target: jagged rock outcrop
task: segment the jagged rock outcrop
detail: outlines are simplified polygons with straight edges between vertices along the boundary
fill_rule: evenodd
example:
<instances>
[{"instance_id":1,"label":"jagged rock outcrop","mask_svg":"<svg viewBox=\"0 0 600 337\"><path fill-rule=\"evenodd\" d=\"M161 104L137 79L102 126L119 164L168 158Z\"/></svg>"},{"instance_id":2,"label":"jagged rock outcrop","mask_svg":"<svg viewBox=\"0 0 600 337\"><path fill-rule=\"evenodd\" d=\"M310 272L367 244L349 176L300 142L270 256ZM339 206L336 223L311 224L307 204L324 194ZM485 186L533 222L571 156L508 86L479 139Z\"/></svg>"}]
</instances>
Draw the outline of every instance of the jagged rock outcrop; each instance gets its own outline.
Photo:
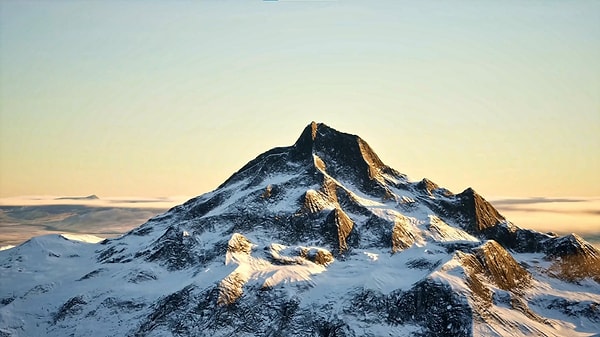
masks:
<instances>
[{"instance_id":1,"label":"jagged rock outcrop","mask_svg":"<svg viewBox=\"0 0 600 337\"><path fill-rule=\"evenodd\" d=\"M464 226L467 231L471 233L481 233L493 227L506 220L491 204L471 188L468 188L457 196L464 220L465 220Z\"/></svg>"},{"instance_id":2,"label":"jagged rock outcrop","mask_svg":"<svg viewBox=\"0 0 600 337\"><path fill-rule=\"evenodd\" d=\"M600 284L600 252L576 234L571 234L564 237L558 238L553 238L546 241L545 252L548 259L553 261L550 272L560 278L569 280L574 282L590 277Z\"/></svg>"},{"instance_id":3,"label":"jagged rock outcrop","mask_svg":"<svg viewBox=\"0 0 600 337\"><path fill-rule=\"evenodd\" d=\"M474 254L472 255L476 260L470 259L469 266L475 274L482 275L486 277L489 281L500 289L510 291L516 292L529 285L531 281L531 275L512 257L508 251L494 241L489 241L479 247L474 249Z\"/></svg>"},{"instance_id":4,"label":"jagged rock outcrop","mask_svg":"<svg viewBox=\"0 0 600 337\"><path fill-rule=\"evenodd\" d=\"M324 233L332 233L328 235L332 237L332 241L338 244L333 246L338 250L341 254L349 249L349 245L348 240L352 232L354 225L353 221L350 218L344 211L339 208L335 208L327 217L323 226Z\"/></svg>"},{"instance_id":5,"label":"jagged rock outcrop","mask_svg":"<svg viewBox=\"0 0 600 337\"><path fill-rule=\"evenodd\" d=\"M304 264L308 261L324 266L331 264L334 260L333 254L325 249L317 247L303 247L301 246L289 247L279 244L271 244L268 248L264 248L269 251L269 258L274 262L278 264L290 265L299 264Z\"/></svg>"},{"instance_id":6,"label":"jagged rock outcrop","mask_svg":"<svg viewBox=\"0 0 600 337\"><path fill-rule=\"evenodd\" d=\"M408 248L414 244L416 240L416 236L414 232L414 228L411 224L409 219L405 217L400 216L395 222L392 231L392 235L391 239L392 243L392 252L397 252Z\"/></svg>"}]
</instances>

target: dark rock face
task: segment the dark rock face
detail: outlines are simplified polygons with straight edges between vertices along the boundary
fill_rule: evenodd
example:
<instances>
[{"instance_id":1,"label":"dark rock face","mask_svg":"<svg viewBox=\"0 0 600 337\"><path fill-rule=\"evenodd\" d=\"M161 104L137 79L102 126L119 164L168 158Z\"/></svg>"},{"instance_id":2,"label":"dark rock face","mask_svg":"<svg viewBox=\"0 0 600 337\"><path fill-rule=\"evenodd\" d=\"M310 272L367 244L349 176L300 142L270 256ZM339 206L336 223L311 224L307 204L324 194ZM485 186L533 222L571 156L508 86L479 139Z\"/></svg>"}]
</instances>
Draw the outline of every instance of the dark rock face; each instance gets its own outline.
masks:
<instances>
[{"instance_id":1,"label":"dark rock face","mask_svg":"<svg viewBox=\"0 0 600 337\"><path fill-rule=\"evenodd\" d=\"M194 287L187 287L160 300L155 307L153 313L147 317L132 335L137 336L145 336L156 330L165 330L174 335L187 336L213 336L216 332L239 336L353 336L345 323L337 319L326 318L318 311L305 311L300 308L301 299L296 297L288 297L276 291L258 292L252 297L246 297L228 306L213 306L219 295L217 289L201 290ZM260 322L268 322L268 324L256 324ZM186 308L182 313L181 308Z\"/></svg>"},{"instance_id":2,"label":"dark rock face","mask_svg":"<svg viewBox=\"0 0 600 337\"><path fill-rule=\"evenodd\" d=\"M537 305L541 306L547 309L555 309L568 316L585 318L593 322L600 322L600 303L595 301L583 301L579 302L575 301L570 301L563 298L545 298L541 299L535 299L533 302Z\"/></svg>"},{"instance_id":3,"label":"dark rock face","mask_svg":"<svg viewBox=\"0 0 600 337\"><path fill-rule=\"evenodd\" d=\"M232 335L249 336L360 336L340 317L329 317L327 307L315 308L310 310L302 309L302 297L289 297L275 290L252 293L227 306L213 307L218 295L216 288L202 291L194 287L187 287L179 291L165 297L156 304L152 314L148 315L132 335L137 336L144 336L156 329L165 329L174 335L189 336L211 336L215 330L230 331ZM355 294L350 302L344 304L339 313L355 317L364 324L375 323L396 326L407 324L419 326L420 330L413 335L418 336L472 336L472 313L467 301L456 294L448 286L429 280L424 280L408 291L399 291L386 295L371 291L363 291ZM269 322L269 324L255 324L258 322ZM187 308L183 313L180 308Z\"/></svg>"},{"instance_id":4,"label":"dark rock face","mask_svg":"<svg viewBox=\"0 0 600 337\"><path fill-rule=\"evenodd\" d=\"M569 280L573 282L589 277L600 283L600 252L594 247L575 234L572 234L567 236L558 238L554 238L547 240L545 252L548 258L554 260L553 266L551 268L551 272L558 277Z\"/></svg>"},{"instance_id":5,"label":"dark rock face","mask_svg":"<svg viewBox=\"0 0 600 337\"><path fill-rule=\"evenodd\" d=\"M347 214L337 207L328 215L323 226L323 230L329 238L330 242L332 242L337 251L341 253L349 249L349 238L351 236L354 224ZM356 240L352 240L351 244L356 242Z\"/></svg>"},{"instance_id":6,"label":"dark rock face","mask_svg":"<svg viewBox=\"0 0 600 337\"><path fill-rule=\"evenodd\" d=\"M548 257L581 256L591 256L598 255L596 249L590 244L584 241L581 237L576 234L571 234L566 236L558 238L553 238L547 241L545 251Z\"/></svg>"},{"instance_id":7,"label":"dark rock face","mask_svg":"<svg viewBox=\"0 0 600 337\"><path fill-rule=\"evenodd\" d=\"M305 128L301 135L294 145L290 147L277 148L264 153L246 165L224 183L221 187L248 175L261 176L274 168L283 167L290 163L295 163L307 167L309 174L317 170L326 171L328 175L342 181L355 182L361 190L370 191L376 191L383 194L384 190L377 180L383 172L391 175L406 179L403 175L385 165L365 141L358 136L340 132L331 128L324 124L314 122Z\"/></svg>"},{"instance_id":8,"label":"dark rock face","mask_svg":"<svg viewBox=\"0 0 600 337\"><path fill-rule=\"evenodd\" d=\"M392 236L391 240L392 246L392 251L397 252L406 249L410 247L414 244L415 240L415 236L412 232L407 218L402 218L397 220L393 227L392 232Z\"/></svg>"},{"instance_id":9,"label":"dark rock face","mask_svg":"<svg viewBox=\"0 0 600 337\"><path fill-rule=\"evenodd\" d=\"M469 233L481 233L497 225L506 219L488 202L471 188L470 187L457 196L459 204L462 208L462 213L466 221L465 228Z\"/></svg>"},{"instance_id":10,"label":"dark rock face","mask_svg":"<svg viewBox=\"0 0 600 337\"><path fill-rule=\"evenodd\" d=\"M58 311L54 314L53 323L55 324L60 321L68 317L75 315L79 313L83 310L82 307L88 303L83 296L77 296L70 299L61 306Z\"/></svg>"},{"instance_id":11,"label":"dark rock face","mask_svg":"<svg viewBox=\"0 0 600 337\"><path fill-rule=\"evenodd\" d=\"M446 222L451 223L457 223L466 231L470 234L480 237L486 237L489 239L496 239L485 234L492 232L494 228L506 222L506 219L488 202L471 188L469 188L459 194L453 195L449 195L445 198L433 199L427 197L419 199L427 205ZM420 182L416 187L421 190L425 188L428 194L430 193L427 187L427 183Z\"/></svg>"},{"instance_id":12,"label":"dark rock face","mask_svg":"<svg viewBox=\"0 0 600 337\"><path fill-rule=\"evenodd\" d=\"M529 285L531 280L531 276L504 248L494 241L489 241L480 247L475 249L475 256L478 262L471 265L475 272L481 275L485 275L490 281L501 289L508 290L517 291Z\"/></svg>"},{"instance_id":13,"label":"dark rock face","mask_svg":"<svg viewBox=\"0 0 600 337\"><path fill-rule=\"evenodd\" d=\"M373 317L377 321L384 321L392 325L415 324L423 327L422 331L414 335L419 336L472 336L472 313L466 299L459 296L448 286L431 280L425 280L418 283L410 291L398 291L385 295L372 291L362 291L355 295L352 302L352 306L349 310L359 317ZM448 315L449 311L453 314Z\"/></svg>"},{"instance_id":14,"label":"dark rock face","mask_svg":"<svg viewBox=\"0 0 600 337\"><path fill-rule=\"evenodd\" d=\"M370 180L374 178L378 171L384 169L385 165L383 163L369 146L369 145L357 136L340 132L320 123L314 122L307 126L304 130L299 138L293 146L293 152L300 157L312 159L311 156L316 155L320 157L326 165L328 161L337 164L330 167L334 171L328 172L333 176L339 176L346 169L361 180Z\"/></svg>"},{"instance_id":15,"label":"dark rock face","mask_svg":"<svg viewBox=\"0 0 600 337\"><path fill-rule=\"evenodd\" d=\"M151 262L156 261L162 263L170 270L177 270L192 266L200 262L196 254L193 250L197 243L194 238L184 234L184 231L175 227L170 227L152 246L151 250L141 252L135 257L138 258L145 256L147 261Z\"/></svg>"}]
</instances>

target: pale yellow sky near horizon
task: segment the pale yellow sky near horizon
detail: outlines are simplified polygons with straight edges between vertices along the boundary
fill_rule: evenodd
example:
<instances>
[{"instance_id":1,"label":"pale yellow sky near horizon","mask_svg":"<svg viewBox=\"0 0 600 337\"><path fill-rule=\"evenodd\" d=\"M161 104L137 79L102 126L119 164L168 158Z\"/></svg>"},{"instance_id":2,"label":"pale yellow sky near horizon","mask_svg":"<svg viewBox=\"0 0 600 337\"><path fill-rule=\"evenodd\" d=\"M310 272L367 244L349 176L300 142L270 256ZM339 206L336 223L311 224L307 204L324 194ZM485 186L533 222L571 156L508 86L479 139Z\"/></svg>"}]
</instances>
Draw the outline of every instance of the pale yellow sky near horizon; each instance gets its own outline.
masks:
<instances>
[{"instance_id":1,"label":"pale yellow sky near horizon","mask_svg":"<svg viewBox=\"0 0 600 337\"><path fill-rule=\"evenodd\" d=\"M387 164L417 180L425 176L456 193L470 186L486 197L574 196L591 197L600 195L600 1L409 2L399 1L273 2L74 2L70 1L40 2L2 1L0 7L0 197L28 195L55 195L144 196L199 195L212 190L252 158L273 147L292 145L304 127L313 120L364 138Z\"/></svg>"}]
</instances>

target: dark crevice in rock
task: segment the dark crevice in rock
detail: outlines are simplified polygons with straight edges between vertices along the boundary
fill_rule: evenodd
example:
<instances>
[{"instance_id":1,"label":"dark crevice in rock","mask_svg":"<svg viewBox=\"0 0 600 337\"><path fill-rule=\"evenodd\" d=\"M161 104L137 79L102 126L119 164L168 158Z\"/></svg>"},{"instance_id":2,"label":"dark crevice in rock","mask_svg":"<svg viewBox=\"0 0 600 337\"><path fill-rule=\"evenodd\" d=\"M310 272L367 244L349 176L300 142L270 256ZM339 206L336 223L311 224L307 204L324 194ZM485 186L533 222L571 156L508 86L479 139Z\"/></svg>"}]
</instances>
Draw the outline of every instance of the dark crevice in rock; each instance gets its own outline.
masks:
<instances>
[{"instance_id":1,"label":"dark crevice in rock","mask_svg":"<svg viewBox=\"0 0 600 337\"><path fill-rule=\"evenodd\" d=\"M87 303L83 296L75 296L63 304L53 316L53 325L60 321L70 316L72 316L82 312L83 308Z\"/></svg>"}]
</instances>

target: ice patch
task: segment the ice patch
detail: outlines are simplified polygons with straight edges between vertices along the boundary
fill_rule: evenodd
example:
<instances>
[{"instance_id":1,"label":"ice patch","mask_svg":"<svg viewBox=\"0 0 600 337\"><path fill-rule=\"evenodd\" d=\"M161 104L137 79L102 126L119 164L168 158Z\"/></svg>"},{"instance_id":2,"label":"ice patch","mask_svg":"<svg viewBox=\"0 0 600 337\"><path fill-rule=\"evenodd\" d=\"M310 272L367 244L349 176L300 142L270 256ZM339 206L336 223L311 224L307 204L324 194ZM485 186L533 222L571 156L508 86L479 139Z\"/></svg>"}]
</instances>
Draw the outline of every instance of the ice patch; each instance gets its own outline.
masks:
<instances>
[{"instance_id":1,"label":"ice patch","mask_svg":"<svg viewBox=\"0 0 600 337\"><path fill-rule=\"evenodd\" d=\"M86 234L61 234L61 236L69 240L90 243L96 243L100 242L104 240L105 239L97 236Z\"/></svg>"},{"instance_id":2,"label":"ice patch","mask_svg":"<svg viewBox=\"0 0 600 337\"><path fill-rule=\"evenodd\" d=\"M367 252L362 252L366 255L373 261L377 261L379 257L379 254Z\"/></svg>"}]
</instances>

